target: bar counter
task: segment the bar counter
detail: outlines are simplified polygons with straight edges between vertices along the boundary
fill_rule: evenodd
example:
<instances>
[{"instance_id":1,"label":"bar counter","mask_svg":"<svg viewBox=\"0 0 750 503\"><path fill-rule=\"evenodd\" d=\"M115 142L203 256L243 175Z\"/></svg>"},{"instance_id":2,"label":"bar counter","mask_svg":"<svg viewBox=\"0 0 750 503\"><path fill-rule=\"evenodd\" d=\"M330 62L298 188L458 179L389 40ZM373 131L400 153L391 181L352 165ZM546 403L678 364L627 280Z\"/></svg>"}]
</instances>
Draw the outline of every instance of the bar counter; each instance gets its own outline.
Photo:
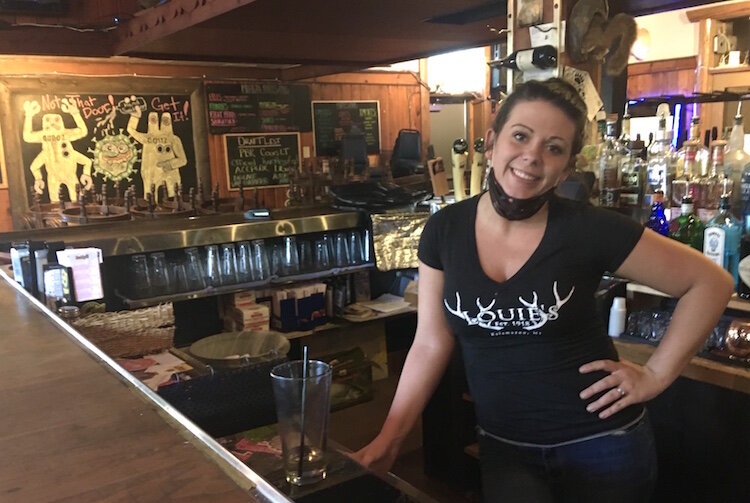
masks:
<instances>
[{"instance_id":1,"label":"bar counter","mask_svg":"<svg viewBox=\"0 0 750 503\"><path fill-rule=\"evenodd\" d=\"M0 500L24 502L61 501L193 501L232 502L245 501L263 503L289 500L147 388L23 291L2 271L0 281L0 318L4 324L0 341L0 446L2 460L0 474Z\"/></svg>"}]
</instances>

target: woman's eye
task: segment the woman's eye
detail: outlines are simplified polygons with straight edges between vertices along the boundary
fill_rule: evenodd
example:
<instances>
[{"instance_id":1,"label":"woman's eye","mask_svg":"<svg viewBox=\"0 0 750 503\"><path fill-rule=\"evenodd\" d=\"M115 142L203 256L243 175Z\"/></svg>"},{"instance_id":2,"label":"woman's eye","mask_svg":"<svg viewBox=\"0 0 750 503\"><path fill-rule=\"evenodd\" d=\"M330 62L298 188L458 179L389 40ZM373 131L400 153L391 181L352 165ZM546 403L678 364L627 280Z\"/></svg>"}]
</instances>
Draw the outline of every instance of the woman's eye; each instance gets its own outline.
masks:
<instances>
[{"instance_id":1,"label":"woman's eye","mask_svg":"<svg viewBox=\"0 0 750 503\"><path fill-rule=\"evenodd\" d=\"M513 138L517 141L521 141L525 139L526 137L525 133L521 132L516 132L514 133L513 134Z\"/></svg>"},{"instance_id":2,"label":"woman's eye","mask_svg":"<svg viewBox=\"0 0 750 503\"><path fill-rule=\"evenodd\" d=\"M561 155L565 153L565 149L562 147L558 145L550 145L549 149L552 154L555 155Z\"/></svg>"}]
</instances>

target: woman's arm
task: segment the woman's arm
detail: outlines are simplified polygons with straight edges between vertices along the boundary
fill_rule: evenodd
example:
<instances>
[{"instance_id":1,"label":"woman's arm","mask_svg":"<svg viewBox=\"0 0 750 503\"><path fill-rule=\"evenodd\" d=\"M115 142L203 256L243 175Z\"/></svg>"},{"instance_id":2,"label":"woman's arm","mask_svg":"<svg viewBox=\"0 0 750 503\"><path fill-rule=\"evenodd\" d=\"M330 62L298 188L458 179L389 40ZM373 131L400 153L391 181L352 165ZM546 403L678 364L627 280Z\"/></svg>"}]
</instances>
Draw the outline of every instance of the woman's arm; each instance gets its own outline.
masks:
<instances>
[{"instance_id":1,"label":"woman's arm","mask_svg":"<svg viewBox=\"0 0 750 503\"><path fill-rule=\"evenodd\" d=\"M407 356L390 410L380 432L372 442L352 455L358 462L377 472L383 473L388 471L395 460L404 439L412 429L435 389L449 361L455 342L444 315L442 297L444 276L442 271L430 267L420 262L419 269L418 298L418 320L415 338Z\"/></svg>"},{"instance_id":2,"label":"woman's arm","mask_svg":"<svg viewBox=\"0 0 750 503\"><path fill-rule=\"evenodd\" d=\"M733 290L733 279L727 272L694 249L646 229L635 247L617 271L617 274L666 293L679 299L668 327L657 348L643 367L627 362L615 362L608 360L595 361L582 366L580 372L603 370L611 373L582 392L580 397L585 400L598 393L610 390L588 406L590 412L600 411L600 417L607 417L632 404L650 400L667 388L679 375L683 368L695 354L712 331L725 308Z\"/></svg>"}]
</instances>

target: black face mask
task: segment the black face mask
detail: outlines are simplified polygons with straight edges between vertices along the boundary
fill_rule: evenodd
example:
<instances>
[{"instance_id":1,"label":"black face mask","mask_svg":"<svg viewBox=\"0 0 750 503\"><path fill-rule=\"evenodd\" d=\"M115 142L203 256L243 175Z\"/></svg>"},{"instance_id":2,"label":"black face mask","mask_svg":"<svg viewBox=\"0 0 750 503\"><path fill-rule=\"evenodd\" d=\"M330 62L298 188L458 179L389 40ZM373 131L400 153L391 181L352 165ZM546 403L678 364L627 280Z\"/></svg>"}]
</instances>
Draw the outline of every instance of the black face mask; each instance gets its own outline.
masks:
<instances>
[{"instance_id":1,"label":"black face mask","mask_svg":"<svg viewBox=\"0 0 750 503\"><path fill-rule=\"evenodd\" d=\"M508 220L522 220L530 217L537 213L546 202L550 199L554 192L554 187L542 194L531 198L523 199L511 197L505 192L494 176L494 170L490 170L488 177L488 189L493 208L499 215Z\"/></svg>"}]
</instances>

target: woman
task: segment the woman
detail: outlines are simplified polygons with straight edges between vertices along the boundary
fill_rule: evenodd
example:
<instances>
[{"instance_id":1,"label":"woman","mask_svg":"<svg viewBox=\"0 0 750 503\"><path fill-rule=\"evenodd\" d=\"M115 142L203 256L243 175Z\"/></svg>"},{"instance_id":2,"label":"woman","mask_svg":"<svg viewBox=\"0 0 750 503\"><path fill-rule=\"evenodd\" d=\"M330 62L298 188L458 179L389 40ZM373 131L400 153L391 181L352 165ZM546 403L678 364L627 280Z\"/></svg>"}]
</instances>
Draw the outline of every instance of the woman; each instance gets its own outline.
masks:
<instances>
[{"instance_id":1,"label":"woman","mask_svg":"<svg viewBox=\"0 0 750 503\"><path fill-rule=\"evenodd\" d=\"M456 340L461 346L469 386L477 413L483 493L486 502L544 501L639 502L648 501L657 471L652 433L643 404L669 387L712 330L732 293L731 276L693 249L644 229L633 220L610 211L554 196L555 187L566 178L582 145L586 123L585 106L573 87L560 79L522 84L505 100L486 136L490 161L489 190L480 196L449 206L429 219L420 242L418 325L389 414L377 438L354 455L357 460L377 471L388 471L397 455L401 442L414 425L445 370ZM679 297L671 322L658 348L643 367L620 360L596 313L594 293L605 270Z\"/></svg>"}]
</instances>

